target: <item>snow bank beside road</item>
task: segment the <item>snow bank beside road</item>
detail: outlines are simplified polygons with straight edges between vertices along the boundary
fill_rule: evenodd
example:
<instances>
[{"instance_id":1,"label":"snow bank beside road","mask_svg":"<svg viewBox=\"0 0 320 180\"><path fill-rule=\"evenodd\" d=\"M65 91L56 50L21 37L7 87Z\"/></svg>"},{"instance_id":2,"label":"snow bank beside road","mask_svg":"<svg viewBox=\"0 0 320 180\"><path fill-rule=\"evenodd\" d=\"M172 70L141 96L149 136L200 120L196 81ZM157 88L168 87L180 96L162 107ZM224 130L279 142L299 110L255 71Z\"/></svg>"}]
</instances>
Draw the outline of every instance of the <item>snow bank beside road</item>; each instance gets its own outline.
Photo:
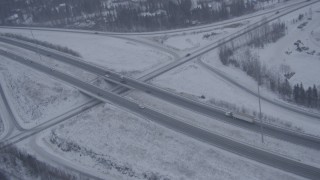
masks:
<instances>
[{"instance_id":1,"label":"snow bank beside road","mask_svg":"<svg viewBox=\"0 0 320 180\"><path fill-rule=\"evenodd\" d=\"M147 179L147 177L157 177L175 179L240 179L295 179L295 177L277 170L246 159L202 143L184 136L180 134L124 111L110 104L105 104L82 114L46 133L45 139L50 142L54 152L71 161L104 174L107 180L109 174L121 176L121 179Z\"/></svg>"}]
</instances>

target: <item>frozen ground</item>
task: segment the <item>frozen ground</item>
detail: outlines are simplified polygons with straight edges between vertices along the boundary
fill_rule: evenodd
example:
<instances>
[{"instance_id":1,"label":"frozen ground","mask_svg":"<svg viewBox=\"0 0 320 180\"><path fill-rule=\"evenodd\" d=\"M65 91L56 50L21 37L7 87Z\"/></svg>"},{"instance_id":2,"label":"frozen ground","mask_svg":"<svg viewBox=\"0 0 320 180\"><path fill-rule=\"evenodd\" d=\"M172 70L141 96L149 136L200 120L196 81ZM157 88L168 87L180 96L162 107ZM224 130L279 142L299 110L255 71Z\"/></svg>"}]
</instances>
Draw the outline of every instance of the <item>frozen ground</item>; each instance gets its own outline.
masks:
<instances>
[{"instance_id":1,"label":"frozen ground","mask_svg":"<svg viewBox=\"0 0 320 180\"><path fill-rule=\"evenodd\" d=\"M42 73L38 72L16 63L1 56L1 60L0 64L1 68L1 75L4 82L3 86L7 97L15 116L22 127L29 128L49 120L59 115L63 112L66 112L71 109L77 104L86 102L89 98L78 91L51 78Z\"/></svg>"},{"instance_id":2,"label":"frozen ground","mask_svg":"<svg viewBox=\"0 0 320 180\"><path fill-rule=\"evenodd\" d=\"M299 178L272 168L260 164L226 152L211 146L209 146L157 125L150 121L141 118L120 109L109 104L105 104L80 115L50 131L46 132L41 142L42 146L49 142L51 147L48 151L54 152L78 165L82 165L90 171L94 170L105 178L110 179L146 179L152 177L162 179L168 178L173 179L258 179L299 179Z\"/></svg>"},{"instance_id":3,"label":"frozen ground","mask_svg":"<svg viewBox=\"0 0 320 180\"><path fill-rule=\"evenodd\" d=\"M234 85L226 81L210 71L198 64L198 62L191 62L172 70L152 80L151 83L178 93L182 93L192 98L208 103L213 103L226 108L235 108L239 110L246 109L248 114L252 114L254 111L258 113L258 99ZM262 110L264 114L270 117L274 117L274 121L270 121L272 123L308 133L320 136L318 128L320 124L319 120L306 117L302 115L283 109L279 110L279 107L275 106L264 101L262 101ZM248 79L247 75L237 68L233 70L239 74L237 74L239 79L243 78ZM258 86L251 86L256 90ZM203 95L205 99L200 98Z\"/></svg>"},{"instance_id":4,"label":"frozen ground","mask_svg":"<svg viewBox=\"0 0 320 180\"><path fill-rule=\"evenodd\" d=\"M131 41L102 35L90 34L69 33L65 32L54 32L33 30L34 37L37 39L68 47L80 53L84 60L103 66L114 71L133 76L157 67L173 60L172 56L168 54L151 47ZM18 34L32 38L30 31L26 30L0 29L0 32L6 32Z\"/></svg>"}]
</instances>

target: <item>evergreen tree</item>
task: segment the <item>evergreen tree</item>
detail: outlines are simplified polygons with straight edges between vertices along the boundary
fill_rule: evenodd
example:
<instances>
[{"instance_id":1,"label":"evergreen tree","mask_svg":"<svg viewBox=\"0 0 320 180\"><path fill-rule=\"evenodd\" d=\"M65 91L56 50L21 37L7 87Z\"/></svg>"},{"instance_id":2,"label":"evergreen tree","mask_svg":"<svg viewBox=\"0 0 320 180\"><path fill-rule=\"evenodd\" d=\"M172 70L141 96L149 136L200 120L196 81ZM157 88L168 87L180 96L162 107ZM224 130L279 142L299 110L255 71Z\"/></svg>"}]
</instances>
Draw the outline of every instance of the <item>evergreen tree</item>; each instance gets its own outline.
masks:
<instances>
[{"instance_id":1,"label":"evergreen tree","mask_svg":"<svg viewBox=\"0 0 320 180\"><path fill-rule=\"evenodd\" d=\"M306 95L305 90L302 83L300 83L299 92L300 100L300 104L304 104L306 99Z\"/></svg>"},{"instance_id":2,"label":"evergreen tree","mask_svg":"<svg viewBox=\"0 0 320 180\"><path fill-rule=\"evenodd\" d=\"M295 102L298 103L300 99L299 89L299 85L297 84L296 84L293 89L293 97Z\"/></svg>"},{"instance_id":3,"label":"evergreen tree","mask_svg":"<svg viewBox=\"0 0 320 180\"><path fill-rule=\"evenodd\" d=\"M312 89L313 88L309 87L306 92L306 105L310 107L312 106Z\"/></svg>"},{"instance_id":4,"label":"evergreen tree","mask_svg":"<svg viewBox=\"0 0 320 180\"><path fill-rule=\"evenodd\" d=\"M318 95L318 91L315 85L314 84L312 91L312 101L313 107L318 107L319 104L318 103L319 99L318 101L319 98Z\"/></svg>"},{"instance_id":5,"label":"evergreen tree","mask_svg":"<svg viewBox=\"0 0 320 180\"><path fill-rule=\"evenodd\" d=\"M286 78L285 81L282 85L282 92L283 90L282 94L288 97L291 97L292 93L292 89L288 80Z\"/></svg>"}]
</instances>

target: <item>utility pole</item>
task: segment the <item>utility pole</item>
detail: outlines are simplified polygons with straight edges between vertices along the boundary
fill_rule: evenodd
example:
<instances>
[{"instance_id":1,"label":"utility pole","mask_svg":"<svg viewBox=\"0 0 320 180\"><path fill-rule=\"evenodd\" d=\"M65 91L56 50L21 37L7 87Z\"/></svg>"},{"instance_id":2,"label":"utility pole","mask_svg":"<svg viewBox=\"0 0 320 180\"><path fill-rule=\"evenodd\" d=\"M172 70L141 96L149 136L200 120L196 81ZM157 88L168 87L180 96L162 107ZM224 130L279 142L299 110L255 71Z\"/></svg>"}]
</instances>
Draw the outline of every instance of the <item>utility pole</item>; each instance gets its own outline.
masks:
<instances>
[{"instance_id":1,"label":"utility pole","mask_svg":"<svg viewBox=\"0 0 320 180\"><path fill-rule=\"evenodd\" d=\"M264 143L264 135L263 128L262 119L261 104L260 89L260 83L259 81L258 84L258 91L259 107L259 118L260 124L261 138L261 142ZM260 69L259 71L259 80L260 82Z\"/></svg>"},{"instance_id":2,"label":"utility pole","mask_svg":"<svg viewBox=\"0 0 320 180\"><path fill-rule=\"evenodd\" d=\"M42 62L42 58L40 52L40 46L39 48L38 43L35 43L37 48L37 53L39 57L40 61L41 62ZM30 31L33 39L35 42L36 40L33 33L32 29L30 27Z\"/></svg>"},{"instance_id":3,"label":"utility pole","mask_svg":"<svg viewBox=\"0 0 320 180\"><path fill-rule=\"evenodd\" d=\"M258 71L258 94L259 110L259 116L260 126L261 138L261 142L264 143L264 135L263 124L262 119L261 104L260 88L261 78L261 70L260 68L262 67L258 66L257 68L259 68ZM259 56L257 56L257 60L259 60Z\"/></svg>"}]
</instances>

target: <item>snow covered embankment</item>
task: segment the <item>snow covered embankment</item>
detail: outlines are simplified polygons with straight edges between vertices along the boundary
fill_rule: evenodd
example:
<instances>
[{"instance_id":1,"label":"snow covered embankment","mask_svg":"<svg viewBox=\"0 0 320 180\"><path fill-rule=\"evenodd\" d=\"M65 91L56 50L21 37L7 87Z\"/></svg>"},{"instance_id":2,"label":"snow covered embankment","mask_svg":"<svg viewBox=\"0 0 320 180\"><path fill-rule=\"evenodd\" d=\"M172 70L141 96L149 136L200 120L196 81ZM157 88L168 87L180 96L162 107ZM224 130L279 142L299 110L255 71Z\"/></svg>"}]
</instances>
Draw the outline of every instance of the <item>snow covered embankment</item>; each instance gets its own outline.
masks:
<instances>
[{"instance_id":1,"label":"snow covered embankment","mask_svg":"<svg viewBox=\"0 0 320 180\"><path fill-rule=\"evenodd\" d=\"M71 109L76 105L86 102L89 98L78 91L55 80L44 74L22 66L13 62L8 61L6 58L2 58L1 66L3 67L2 73L3 87L11 109L18 123L24 128L31 128L37 125L45 122Z\"/></svg>"}]
</instances>

